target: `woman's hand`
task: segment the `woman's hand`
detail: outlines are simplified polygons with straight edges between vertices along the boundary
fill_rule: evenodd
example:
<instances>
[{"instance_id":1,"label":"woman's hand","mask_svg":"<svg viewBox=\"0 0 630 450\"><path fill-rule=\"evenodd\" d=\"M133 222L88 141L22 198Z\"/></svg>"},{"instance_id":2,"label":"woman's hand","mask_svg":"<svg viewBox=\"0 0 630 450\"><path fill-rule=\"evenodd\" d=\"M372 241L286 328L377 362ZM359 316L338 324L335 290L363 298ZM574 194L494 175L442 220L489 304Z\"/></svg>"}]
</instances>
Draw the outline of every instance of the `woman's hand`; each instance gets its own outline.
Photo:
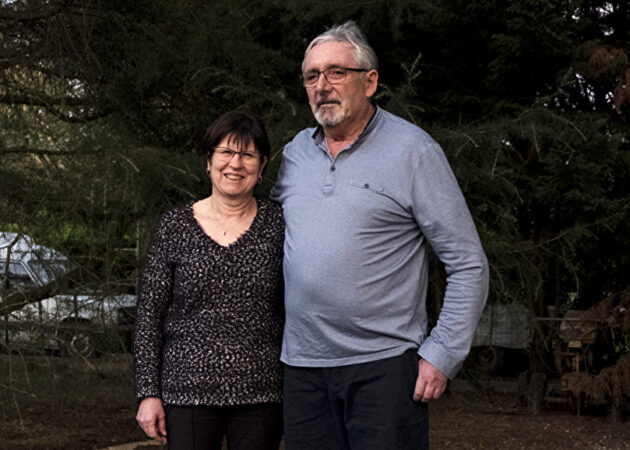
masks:
<instances>
[{"instance_id":1,"label":"woman's hand","mask_svg":"<svg viewBox=\"0 0 630 450\"><path fill-rule=\"evenodd\" d=\"M136 419L139 424L148 437L154 439L162 444L166 442L166 437L165 415L161 400L160 398L149 397L142 400L139 407Z\"/></svg>"}]
</instances>

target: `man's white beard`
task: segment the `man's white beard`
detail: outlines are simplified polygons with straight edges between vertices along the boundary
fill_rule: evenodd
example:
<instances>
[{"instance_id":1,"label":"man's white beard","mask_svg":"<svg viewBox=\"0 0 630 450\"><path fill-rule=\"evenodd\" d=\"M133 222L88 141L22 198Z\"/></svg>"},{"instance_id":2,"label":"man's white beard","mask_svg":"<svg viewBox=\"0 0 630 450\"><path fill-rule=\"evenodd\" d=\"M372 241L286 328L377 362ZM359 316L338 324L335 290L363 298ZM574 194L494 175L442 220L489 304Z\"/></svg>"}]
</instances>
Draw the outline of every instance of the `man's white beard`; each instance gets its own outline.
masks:
<instances>
[{"instance_id":1,"label":"man's white beard","mask_svg":"<svg viewBox=\"0 0 630 450\"><path fill-rule=\"evenodd\" d=\"M336 126L340 124L345 118L345 113L341 108L337 111L333 109L327 111L323 111L319 109L315 112L314 116L317 122L322 126L331 128Z\"/></svg>"}]
</instances>

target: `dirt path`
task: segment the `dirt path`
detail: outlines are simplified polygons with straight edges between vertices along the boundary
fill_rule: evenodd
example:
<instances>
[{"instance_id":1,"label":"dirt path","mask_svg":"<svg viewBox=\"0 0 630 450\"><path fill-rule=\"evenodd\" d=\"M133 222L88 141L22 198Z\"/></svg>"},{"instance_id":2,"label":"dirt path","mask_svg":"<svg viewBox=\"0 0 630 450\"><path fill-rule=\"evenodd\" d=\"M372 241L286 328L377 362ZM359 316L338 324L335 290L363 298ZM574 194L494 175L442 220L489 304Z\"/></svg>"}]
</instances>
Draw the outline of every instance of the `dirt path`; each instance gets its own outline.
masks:
<instances>
[{"instance_id":1,"label":"dirt path","mask_svg":"<svg viewBox=\"0 0 630 450\"><path fill-rule=\"evenodd\" d=\"M582 414L579 418L575 412L546 410L540 417L528 416L526 407L520 404L518 397L510 394L483 395L475 392L451 392L446 397L430 405L431 449L438 449L587 449L630 449L630 421L627 416L622 423L610 424L603 415Z\"/></svg>"},{"instance_id":2,"label":"dirt path","mask_svg":"<svg viewBox=\"0 0 630 450\"><path fill-rule=\"evenodd\" d=\"M630 421L627 416L624 422L615 424L608 423L605 416L586 414L578 416L575 412L546 410L540 417L531 417L515 395L502 393L488 395L473 391L463 392L450 391L447 396L430 405L430 435L432 449L529 449L553 450L568 449L613 450L630 449ZM149 440L120 446L110 447L106 450L158 450L165 447L153 446Z\"/></svg>"}]
</instances>

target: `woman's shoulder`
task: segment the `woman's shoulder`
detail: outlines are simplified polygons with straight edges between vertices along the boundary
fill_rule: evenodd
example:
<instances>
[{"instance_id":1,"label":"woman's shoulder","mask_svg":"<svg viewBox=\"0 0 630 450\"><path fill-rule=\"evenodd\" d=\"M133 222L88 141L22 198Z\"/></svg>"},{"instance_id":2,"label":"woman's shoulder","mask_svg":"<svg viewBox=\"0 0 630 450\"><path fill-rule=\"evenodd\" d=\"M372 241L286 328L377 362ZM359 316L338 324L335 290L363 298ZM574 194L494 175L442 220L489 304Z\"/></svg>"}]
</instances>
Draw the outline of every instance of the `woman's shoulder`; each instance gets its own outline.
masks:
<instances>
[{"instance_id":1,"label":"woman's shoulder","mask_svg":"<svg viewBox=\"0 0 630 450\"><path fill-rule=\"evenodd\" d=\"M269 199L257 197L258 206L261 213L264 217L270 220L279 220L283 222L283 218L282 205Z\"/></svg>"},{"instance_id":2,"label":"woman's shoulder","mask_svg":"<svg viewBox=\"0 0 630 450\"><path fill-rule=\"evenodd\" d=\"M158 224L158 229L165 230L169 230L175 228L180 228L184 224L188 223L190 220L193 202L187 202L175 206L163 213L160 218Z\"/></svg>"}]
</instances>

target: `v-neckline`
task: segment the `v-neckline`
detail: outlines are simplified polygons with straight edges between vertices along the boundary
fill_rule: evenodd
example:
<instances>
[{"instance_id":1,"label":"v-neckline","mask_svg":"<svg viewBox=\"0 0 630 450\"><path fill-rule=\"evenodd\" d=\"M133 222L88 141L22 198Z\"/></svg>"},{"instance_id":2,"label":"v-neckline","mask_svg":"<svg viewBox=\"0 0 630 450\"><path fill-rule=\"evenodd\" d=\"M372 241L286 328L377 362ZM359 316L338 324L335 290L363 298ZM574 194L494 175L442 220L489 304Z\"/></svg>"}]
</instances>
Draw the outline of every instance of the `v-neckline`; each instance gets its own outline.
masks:
<instances>
[{"instance_id":1,"label":"v-neckline","mask_svg":"<svg viewBox=\"0 0 630 450\"><path fill-rule=\"evenodd\" d=\"M256 212L252 221L248 228L233 241L227 245L223 245L218 242L211 236L207 233L205 231L195 216L195 213L193 208L194 202L189 203L188 210L191 218L194 223L195 227L204 238L212 242L213 244L222 249L232 249L247 237L257 224L261 209L261 203L257 197L253 197L256 202Z\"/></svg>"}]
</instances>

